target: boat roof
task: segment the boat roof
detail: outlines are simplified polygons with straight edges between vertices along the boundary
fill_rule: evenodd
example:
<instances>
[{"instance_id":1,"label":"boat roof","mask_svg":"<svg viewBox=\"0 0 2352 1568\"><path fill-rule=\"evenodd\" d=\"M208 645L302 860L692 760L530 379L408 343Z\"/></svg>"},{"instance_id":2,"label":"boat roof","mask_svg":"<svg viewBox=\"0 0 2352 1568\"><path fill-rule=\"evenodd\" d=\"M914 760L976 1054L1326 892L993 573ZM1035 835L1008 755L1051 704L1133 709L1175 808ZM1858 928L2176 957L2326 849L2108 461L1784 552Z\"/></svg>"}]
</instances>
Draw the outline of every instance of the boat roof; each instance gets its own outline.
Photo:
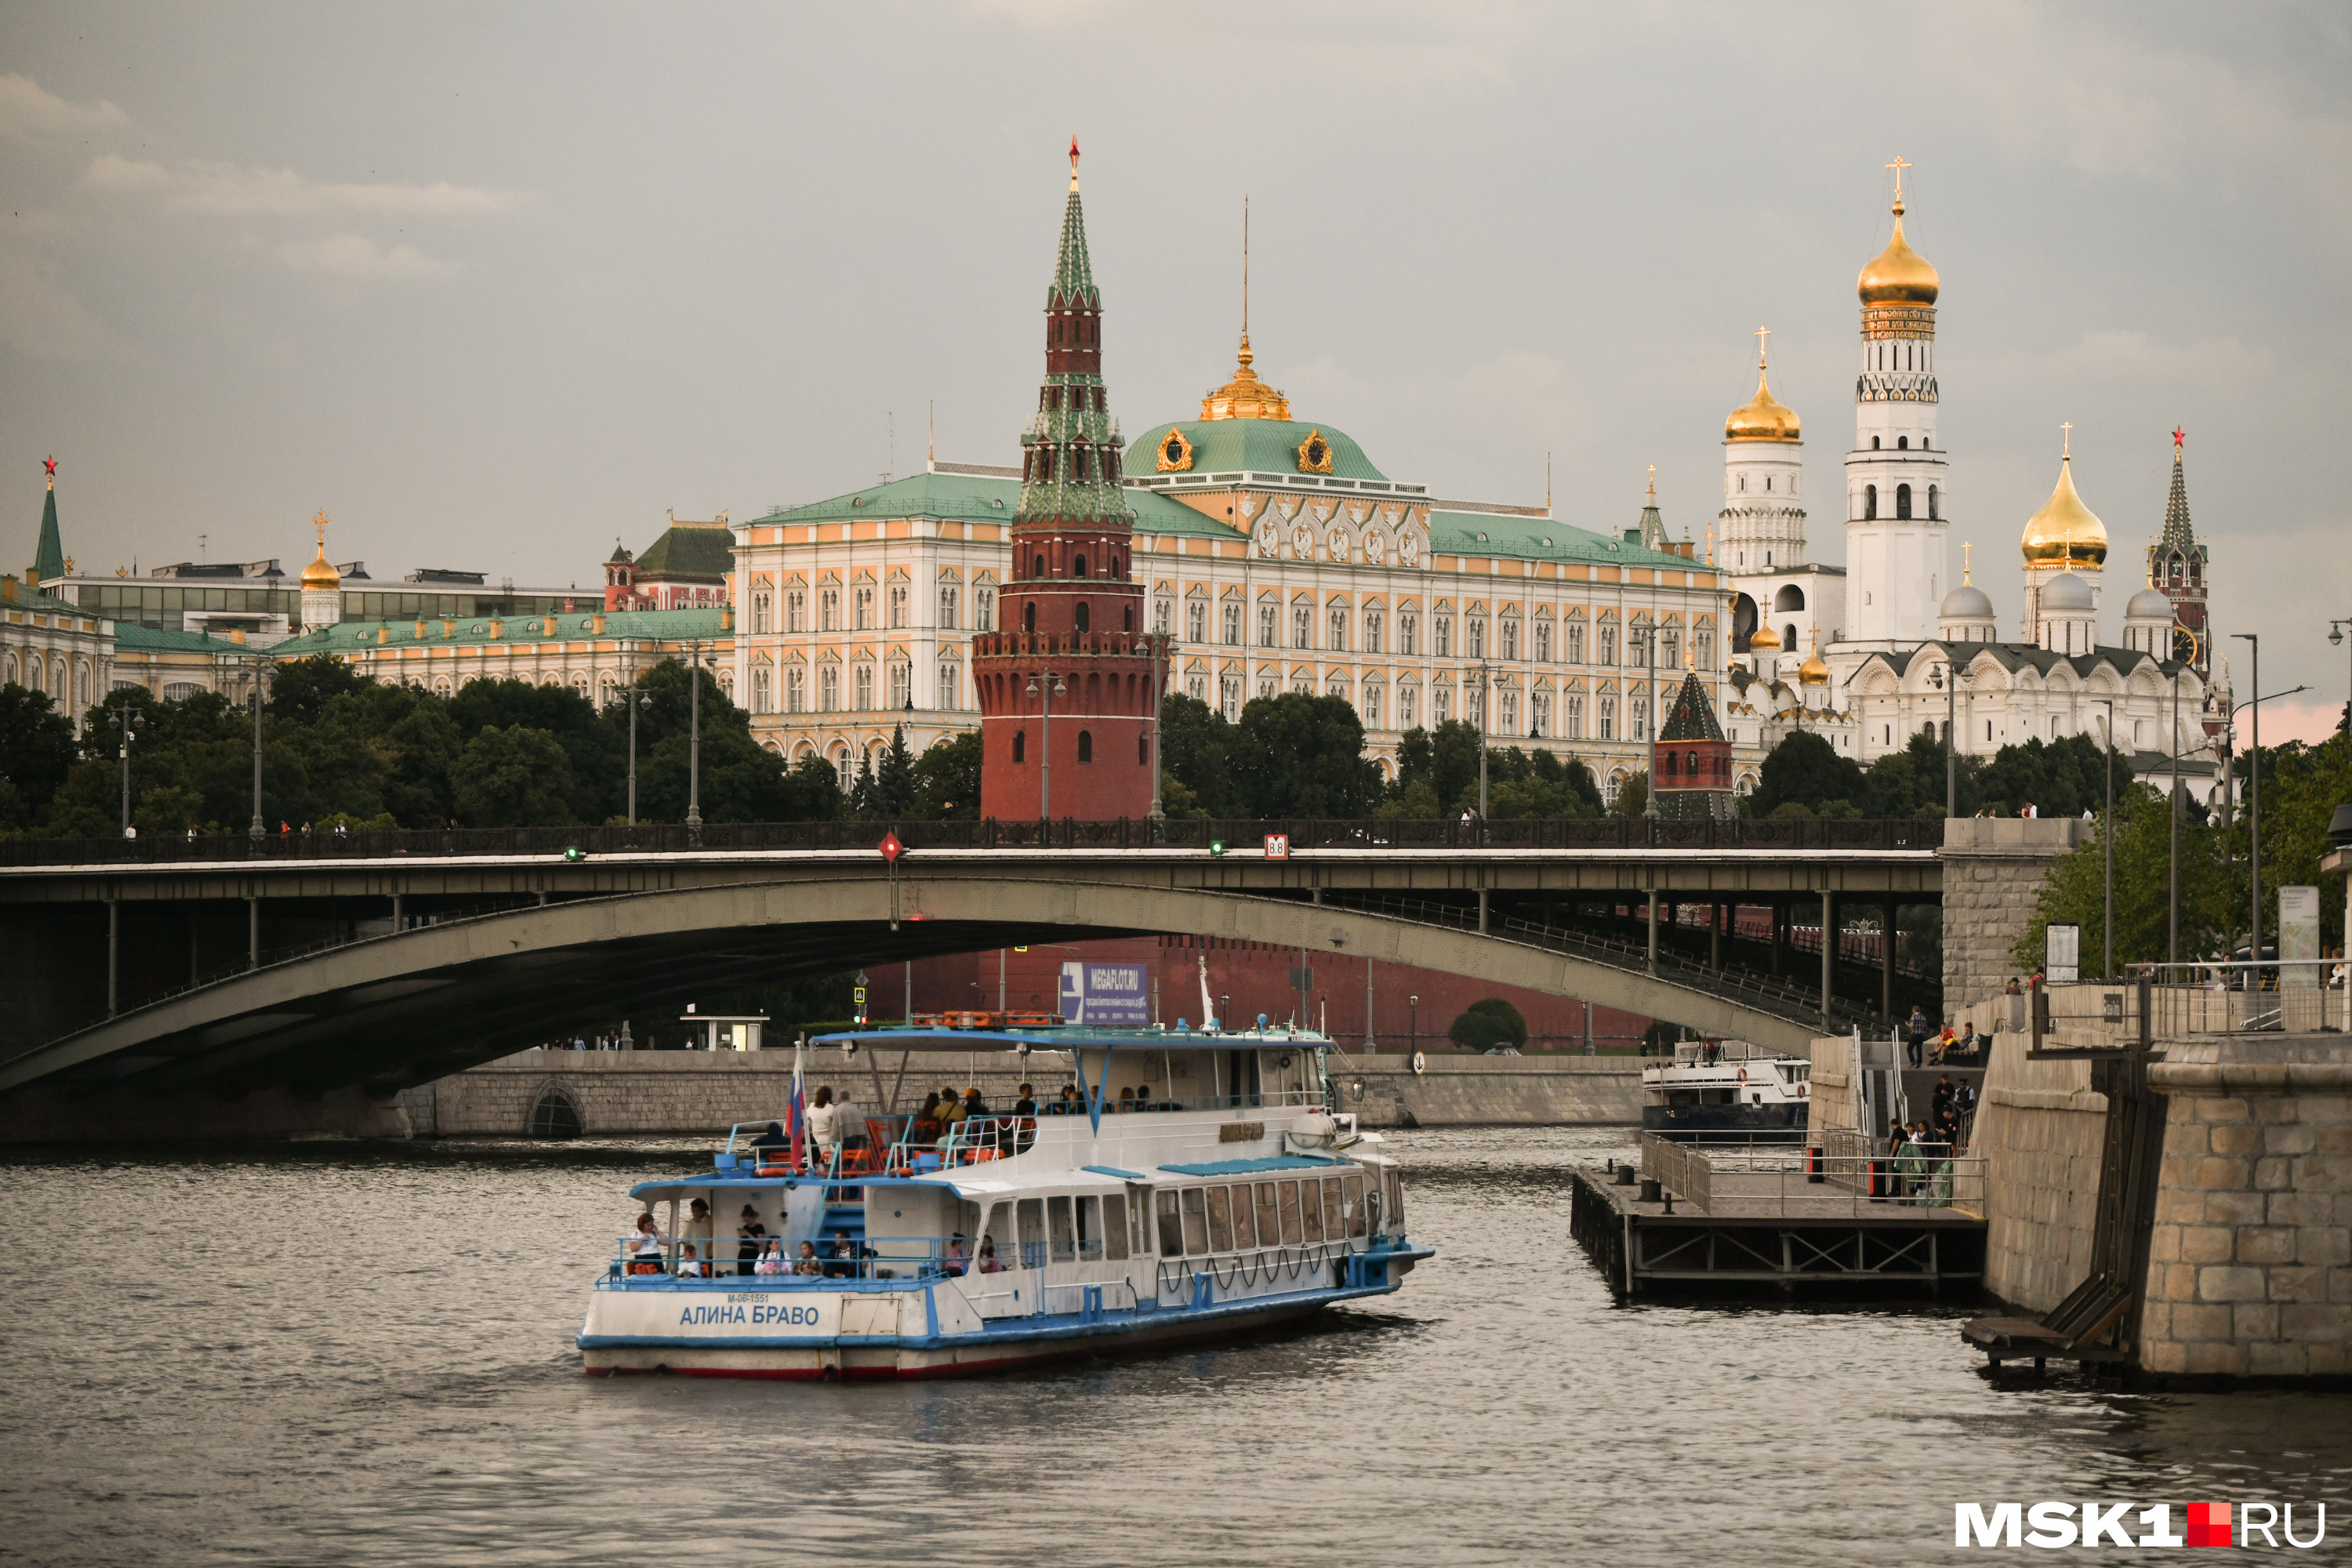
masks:
<instances>
[{"instance_id":1,"label":"boat roof","mask_svg":"<svg viewBox=\"0 0 2352 1568\"><path fill-rule=\"evenodd\" d=\"M811 1037L811 1045L835 1046L853 1042L866 1047L910 1048L935 1041L961 1050L1016 1050L1022 1047L1062 1050L1082 1047L1213 1050L1281 1047L1318 1048L1332 1045L1329 1037L1315 1031L1275 1028L1218 1031L1159 1027L1122 1029L1055 1024L994 1028L920 1023L911 1026L877 1026Z\"/></svg>"}]
</instances>

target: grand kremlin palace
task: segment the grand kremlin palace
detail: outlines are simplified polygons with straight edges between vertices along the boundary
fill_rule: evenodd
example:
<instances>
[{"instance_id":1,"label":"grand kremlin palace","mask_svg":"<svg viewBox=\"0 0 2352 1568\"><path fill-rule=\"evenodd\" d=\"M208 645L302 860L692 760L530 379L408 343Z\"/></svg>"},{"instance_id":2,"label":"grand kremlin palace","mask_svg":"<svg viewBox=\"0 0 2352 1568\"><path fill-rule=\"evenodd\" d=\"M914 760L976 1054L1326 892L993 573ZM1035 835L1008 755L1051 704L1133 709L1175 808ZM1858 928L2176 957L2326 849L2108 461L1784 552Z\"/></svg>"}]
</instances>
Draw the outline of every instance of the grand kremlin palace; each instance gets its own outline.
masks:
<instances>
[{"instance_id":1,"label":"grand kremlin palace","mask_svg":"<svg viewBox=\"0 0 2352 1568\"><path fill-rule=\"evenodd\" d=\"M1149 584L1150 628L1171 638L1166 685L1237 719L1247 700L1286 691L1325 693L1350 700L1366 727L1368 749L1391 778L1403 731L1481 715L1482 668L1490 687L1493 743L1540 746L1584 758L1608 793L1645 766L1653 717L1691 665L1714 683L1724 579L1664 538L1654 506L1620 535L1561 523L1548 510L1431 499L1425 486L1392 480L1340 429L1292 417L1286 398L1255 375L1246 333L1234 378L1203 398L1199 419L1155 426L1125 452L1125 493L1134 513L1133 573ZM916 750L979 721L964 637L995 628L1021 469L936 462L919 475L737 524L733 684L763 742L794 759L821 753L848 775L902 723ZM1740 788L1752 788L1759 753L1743 759Z\"/></svg>"}]
</instances>

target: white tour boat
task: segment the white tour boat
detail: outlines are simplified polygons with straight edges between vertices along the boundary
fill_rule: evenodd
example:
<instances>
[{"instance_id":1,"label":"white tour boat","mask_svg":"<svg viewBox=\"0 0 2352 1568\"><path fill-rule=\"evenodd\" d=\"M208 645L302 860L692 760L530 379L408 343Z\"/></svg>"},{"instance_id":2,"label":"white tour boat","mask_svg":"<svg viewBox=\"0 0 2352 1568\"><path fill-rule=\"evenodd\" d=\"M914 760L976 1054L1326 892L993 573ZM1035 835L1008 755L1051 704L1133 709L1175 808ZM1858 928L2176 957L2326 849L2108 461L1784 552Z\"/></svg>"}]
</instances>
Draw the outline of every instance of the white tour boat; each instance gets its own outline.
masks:
<instances>
[{"instance_id":1,"label":"white tour boat","mask_svg":"<svg viewBox=\"0 0 2352 1568\"><path fill-rule=\"evenodd\" d=\"M1811 1062L1806 1058L1782 1056L1747 1041L1726 1040L1677 1043L1673 1060L1646 1063L1641 1070L1644 1093L1643 1131L1688 1140L1724 1132L1759 1138L1801 1139L1808 1125Z\"/></svg>"},{"instance_id":2,"label":"white tour boat","mask_svg":"<svg viewBox=\"0 0 2352 1568\"><path fill-rule=\"evenodd\" d=\"M806 1379L932 1377L1234 1336L1310 1315L1334 1303L1392 1292L1432 1247L1407 1239L1398 1167L1349 1116L1334 1114L1325 1037L1307 1031L1108 1030L964 1016L820 1038L819 1047L1068 1052L1076 1098L1039 1103L1034 1116L1003 1108L937 1128L901 1115L865 1119L866 1139L825 1159L735 1127L709 1173L633 1187L652 1219L619 1243L594 1289L577 1342L588 1372ZM737 1226L756 1222L766 1237L741 1241ZM712 1220L692 1218L698 1198Z\"/></svg>"}]
</instances>

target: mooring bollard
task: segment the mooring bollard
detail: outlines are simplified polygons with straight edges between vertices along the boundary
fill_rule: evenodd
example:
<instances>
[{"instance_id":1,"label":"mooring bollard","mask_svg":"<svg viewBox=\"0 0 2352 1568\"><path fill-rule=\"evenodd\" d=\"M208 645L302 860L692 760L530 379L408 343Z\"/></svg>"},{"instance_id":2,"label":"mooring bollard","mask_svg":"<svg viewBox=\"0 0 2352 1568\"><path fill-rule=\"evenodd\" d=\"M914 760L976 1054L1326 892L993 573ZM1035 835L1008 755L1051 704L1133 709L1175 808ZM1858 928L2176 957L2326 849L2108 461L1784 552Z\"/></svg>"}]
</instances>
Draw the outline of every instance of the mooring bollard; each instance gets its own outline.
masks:
<instances>
[{"instance_id":1,"label":"mooring bollard","mask_svg":"<svg viewBox=\"0 0 2352 1568\"><path fill-rule=\"evenodd\" d=\"M1660 1181L1655 1178L1642 1178L1639 1186L1639 1202L1654 1203L1660 1201L1662 1190Z\"/></svg>"},{"instance_id":2,"label":"mooring bollard","mask_svg":"<svg viewBox=\"0 0 2352 1568\"><path fill-rule=\"evenodd\" d=\"M1614 1184L1624 1185L1634 1184L1636 1180L1636 1171L1631 1163L1616 1166L1614 1180Z\"/></svg>"}]
</instances>

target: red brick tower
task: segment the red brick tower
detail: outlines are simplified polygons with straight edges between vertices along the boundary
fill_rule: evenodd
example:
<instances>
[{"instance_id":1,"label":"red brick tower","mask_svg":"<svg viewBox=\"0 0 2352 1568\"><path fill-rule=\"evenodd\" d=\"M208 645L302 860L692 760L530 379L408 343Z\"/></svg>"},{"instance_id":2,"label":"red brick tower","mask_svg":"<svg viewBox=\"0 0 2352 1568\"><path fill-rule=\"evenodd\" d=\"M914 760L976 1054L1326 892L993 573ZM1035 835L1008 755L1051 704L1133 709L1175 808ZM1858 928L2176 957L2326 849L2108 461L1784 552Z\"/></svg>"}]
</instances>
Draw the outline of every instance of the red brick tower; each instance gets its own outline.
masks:
<instances>
[{"instance_id":1,"label":"red brick tower","mask_svg":"<svg viewBox=\"0 0 2352 1568\"><path fill-rule=\"evenodd\" d=\"M1150 743L1161 641L1144 632L1144 592L1131 574L1132 514L1119 488L1121 446L1100 374L1100 298L1091 276L1076 174L1078 149L1073 140L1071 178L1057 264L1046 301L1046 371L1036 412L1024 437L1024 483L1013 526L1010 575L999 599L999 629L971 639L983 741L982 815L1002 820L1140 818L1148 814L1153 795Z\"/></svg>"}]
</instances>

